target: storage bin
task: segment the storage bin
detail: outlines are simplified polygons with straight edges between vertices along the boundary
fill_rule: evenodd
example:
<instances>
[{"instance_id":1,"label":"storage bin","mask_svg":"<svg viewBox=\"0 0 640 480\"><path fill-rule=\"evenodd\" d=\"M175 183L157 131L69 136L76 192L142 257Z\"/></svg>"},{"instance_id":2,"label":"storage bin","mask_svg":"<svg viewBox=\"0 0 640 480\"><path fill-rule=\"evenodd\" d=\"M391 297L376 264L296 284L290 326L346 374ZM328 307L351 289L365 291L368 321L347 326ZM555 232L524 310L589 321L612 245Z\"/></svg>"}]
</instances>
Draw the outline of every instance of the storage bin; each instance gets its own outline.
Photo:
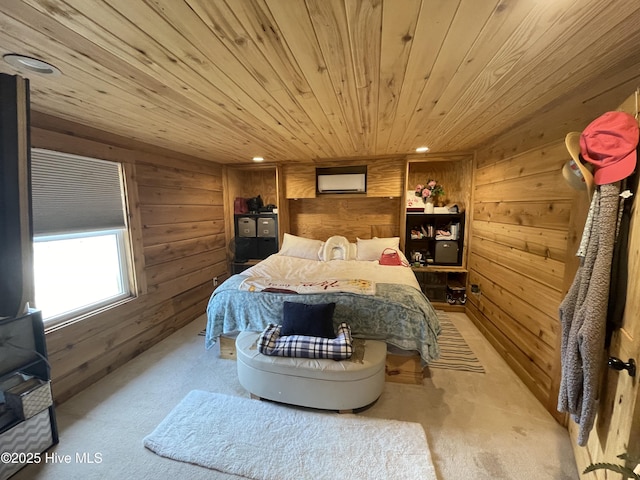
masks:
<instances>
[{"instance_id":1,"label":"storage bin","mask_svg":"<svg viewBox=\"0 0 640 480\"><path fill-rule=\"evenodd\" d=\"M46 409L26 420L20 423L0 435L0 445L2 445L2 452L15 452L23 454L26 460L29 454L40 454L53 445L53 433L52 435L50 412ZM0 462L0 480L6 480L16 472L26 465L26 463L18 463Z\"/></svg>"},{"instance_id":2,"label":"storage bin","mask_svg":"<svg viewBox=\"0 0 640 480\"><path fill-rule=\"evenodd\" d=\"M264 237L271 238L276 237L276 224L275 219L271 218L256 218L257 226L257 237Z\"/></svg>"},{"instance_id":3,"label":"storage bin","mask_svg":"<svg viewBox=\"0 0 640 480\"><path fill-rule=\"evenodd\" d=\"M256 237L256 222L254 218L248 217L239 217L237 220L238 224L237 226L238 236L241 237Z\"/></svg>"},{"instance_id":4,"label":"storage bin","mask_svg":"<svg viewBox=\"0 0 640 480\"><path fill-rule=\"evenodd\" d=\"M257 244L258 258L264 259L270 255L277 253L278 249L277 238L257 238Z\"/></svg>"},{"instance_id":5,"label":"storage bin","mask_svg":"<svg viewBox=\"0 0 640 480\"><path fill-rule=\"evenodd\" d=\"M22 420L28 419L52 405L52 395L49 381L44 381L35 377L31 377L4 392L5 400L8 407Z\"/></svg>"},{"instance_id":6,"label":"storage bin","mask_svg":"<svg viewBox=\"0 0 640 480\"><path fill-rule=\"evenodd\" d=\"M249 259L254 259L259 258L258 249L258 244L256 238L241 237L240 236L235 238L235 260L239 262L248 260Z\"/></svg>"}]
</instances>

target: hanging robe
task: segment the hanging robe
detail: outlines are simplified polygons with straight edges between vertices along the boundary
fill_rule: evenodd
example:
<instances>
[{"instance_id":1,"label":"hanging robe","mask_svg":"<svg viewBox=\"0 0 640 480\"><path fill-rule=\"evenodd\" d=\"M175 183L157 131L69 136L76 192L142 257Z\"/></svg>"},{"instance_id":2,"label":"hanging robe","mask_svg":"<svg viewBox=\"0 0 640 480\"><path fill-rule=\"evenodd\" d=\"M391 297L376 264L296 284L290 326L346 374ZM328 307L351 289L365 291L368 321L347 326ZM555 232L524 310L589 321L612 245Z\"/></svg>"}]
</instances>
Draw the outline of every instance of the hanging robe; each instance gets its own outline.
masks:
<instances>
[{"instance_id":1,"label":"hanging robe","mask_svg":"<svg viewBox=\"0 0 640 480\"><path fill-rule=\"evenodd\" d=\"M619 184L607 184L599 186L599 192L594 198L590 211L591 218L585 227L580 254L584 255L573 282L559 309L562 332L561 354L562 374L558 402L558 411L569 413L574 421L579 424L578 444L582 446L586 445L598 408L598 400L605 350L605 336L610 276L618 213L619 191Z\"/></svg>"}]
</instances>

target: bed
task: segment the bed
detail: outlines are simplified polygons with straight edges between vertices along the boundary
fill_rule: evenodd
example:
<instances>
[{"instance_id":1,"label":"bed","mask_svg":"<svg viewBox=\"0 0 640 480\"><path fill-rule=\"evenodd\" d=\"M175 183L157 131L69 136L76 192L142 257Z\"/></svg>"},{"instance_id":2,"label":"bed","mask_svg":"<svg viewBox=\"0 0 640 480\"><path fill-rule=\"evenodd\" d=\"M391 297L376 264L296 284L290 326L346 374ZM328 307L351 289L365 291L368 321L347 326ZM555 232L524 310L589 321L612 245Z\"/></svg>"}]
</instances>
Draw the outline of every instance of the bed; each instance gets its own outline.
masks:
<instances>
[{"instance_id":1,"label":"bed","mask_svg":"<svg viewBox=\"0 0 640 480\"><path fill-rule=\"evenodd\" d=\"M441 330L435 310L423 293L411 269L406 266L379 265L378 260L386 245L397 248L397 237L386 239L368 239L350 243L342 236L338 242L332 237L324 242L286 234L281 250L252 267L227 279L211 295L207 308L207 325L204 344L208 350L214 345L221 334L247 330L262 331L271 323L281 324L284 301L311 304L335 302L334 326L344 322L348 323L354 337L382 340L399 349L418 353L426 364L440 356L437 338Z\"/></svg>"}]
</instances>

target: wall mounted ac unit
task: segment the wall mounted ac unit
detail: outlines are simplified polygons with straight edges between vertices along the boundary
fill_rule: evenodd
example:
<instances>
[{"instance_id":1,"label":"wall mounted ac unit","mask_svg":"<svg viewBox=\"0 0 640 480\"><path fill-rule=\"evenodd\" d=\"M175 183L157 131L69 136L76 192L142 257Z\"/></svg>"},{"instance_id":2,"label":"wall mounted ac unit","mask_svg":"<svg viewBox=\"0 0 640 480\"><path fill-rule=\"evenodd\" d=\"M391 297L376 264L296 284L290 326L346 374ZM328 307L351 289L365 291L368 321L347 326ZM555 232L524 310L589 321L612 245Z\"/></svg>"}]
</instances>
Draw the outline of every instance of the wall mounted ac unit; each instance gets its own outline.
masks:
<instances>
[{"instance_id":1,"label":"wall mounted ac unit","mask_svg":"<svg viewBox=\"0 0 640 480\"><path fill-rule=\"evenodd\" d=\"M366 193L366 182L367 166L353 166L351 167L334 167L316 168L316 189L318 194L353 193Z\"/></svg>"}]
</instances>

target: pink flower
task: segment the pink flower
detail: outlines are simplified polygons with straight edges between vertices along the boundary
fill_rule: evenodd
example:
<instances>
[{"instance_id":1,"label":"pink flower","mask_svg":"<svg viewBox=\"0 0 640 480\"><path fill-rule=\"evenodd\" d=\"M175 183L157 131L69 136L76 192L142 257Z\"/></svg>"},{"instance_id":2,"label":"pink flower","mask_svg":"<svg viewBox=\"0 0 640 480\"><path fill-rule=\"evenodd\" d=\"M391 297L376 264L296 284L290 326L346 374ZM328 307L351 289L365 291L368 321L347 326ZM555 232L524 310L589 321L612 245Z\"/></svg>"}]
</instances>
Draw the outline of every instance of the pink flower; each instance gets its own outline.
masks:
<instances>
[{"instance_id":1,"label":"pink flower","mask_svg":"<svg viewBox=\"0 0 640 480\"><path fill-rule=\"evenodd\" d=\"M425 204L430 197L436 197L443 196L445 193L443 188L439 184L438 186L437 180L429 179L426 185L418 184L415 190L415 195L422 198Z\"/></svg>"}]
</instances>

